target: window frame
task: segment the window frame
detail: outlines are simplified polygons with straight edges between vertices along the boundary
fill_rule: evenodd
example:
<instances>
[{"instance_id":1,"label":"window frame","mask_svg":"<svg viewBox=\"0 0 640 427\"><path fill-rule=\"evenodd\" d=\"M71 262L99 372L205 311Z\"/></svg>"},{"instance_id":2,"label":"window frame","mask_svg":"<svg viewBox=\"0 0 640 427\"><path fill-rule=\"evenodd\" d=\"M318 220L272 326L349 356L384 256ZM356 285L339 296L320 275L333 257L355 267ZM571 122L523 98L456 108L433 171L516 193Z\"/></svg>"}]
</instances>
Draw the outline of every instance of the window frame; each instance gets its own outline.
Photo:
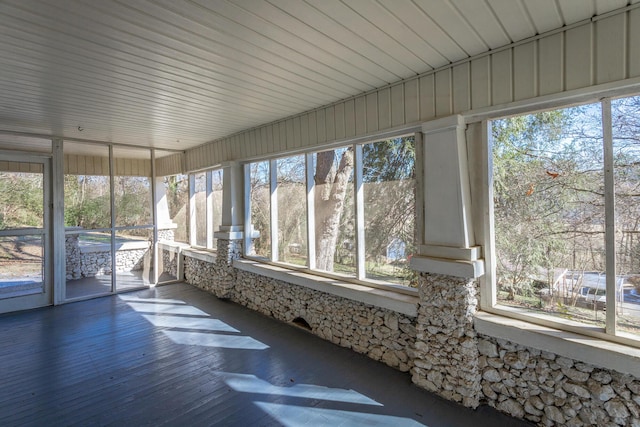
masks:
<instances>
[{"instance_id":1,"label":"window frame","mask_svg":"<svg viewBox=\"0 0 640 427\"><path fill-rule=\"evenodd\" d=\"M247 231L252 229L251 216L250 183L250 164L269 161L270 208L271 258L250 255L252 239L249 232L245 233L243 248L243 258L250 260L287 268L293 271L308 273L318 277L334 279L349 283L416 296L419 290L406 286L367 278L365 268L365 229L363 173L363 145L396 138L413 137L415 142L422 141L418 130L409 129L404 132L392 133L374 138L363 138L345 143L314 147L310 150L294 152L282 152L276 157L251 159L243 164L244 182L244 223ZM353 185L347 191L353 192L354 204L356 271L355 276L315 269L315 257L311 258L315 251L315 236L310 225L315 225L314 196L315 182L314 184L313 155L323 151L351 147L354 151ZM307 246L307 266L302 266L283 262L278 259L278 253L277 160L303 154L305 159ZM416 173L415 184L417 193L422 178L418 176L420 158L416 149L415 156ZM414 221L418 220L417 214ZM415 227L420 227L416 222Z\"/></svg>"},{"instance_id":2,"label":"window frame","mask_svg":"<svg viewBox=\"0 0 640 427\"><path fill-rule=\"evenodd\" d=\"M606 310L605 327L603 328L553 316L499 304L497 300L497 281L495 249L495 228L492 138L491 121L513 116L532 114L546 110L561 109L591 103L600 103L604 160L603 165L603 183L605 191L605 272L612 271L616 274L606 274L606 306L615 307L615 285L617 273L616 260L614 165L612 115L611 104L612 100L627 97L640 96L637 87L635 91L615 92L601 94L582 99L577 102L571 102L570 98L547 105L543 104L533 105L528 109L517 108L512 111L504 110L497 114L481 117L483 166L482 175L485 181L481 182L484 217L483 222L486 272L479 280L480 288L480 309L485 312L507 317L526 322L621 344L633 347L640 347L640 335L619 331L616 325L616 309Z\"/></svg>"},{"instance_id":3,"label":"window frame","mask_svg":"<svg viewBox=\"0 0 640 427\"><path fill-rule=\"evenodd\" d=\"M188 173L189 186L188 209L189 213L188 218L188 242L191 247L198 249L203 249L211 251L217 251L216 242L214 233L219 231L214 229L213 223L214 217L213 213L214 209L214 201L213 174L217 172L224 174L224 168L219 167L192 172ZM197 245L197 221L196 196L197 192L195 190L196 184L195 179L198 174L205 174L205 239L206 245Z\"/></svg>"}]
</instances>

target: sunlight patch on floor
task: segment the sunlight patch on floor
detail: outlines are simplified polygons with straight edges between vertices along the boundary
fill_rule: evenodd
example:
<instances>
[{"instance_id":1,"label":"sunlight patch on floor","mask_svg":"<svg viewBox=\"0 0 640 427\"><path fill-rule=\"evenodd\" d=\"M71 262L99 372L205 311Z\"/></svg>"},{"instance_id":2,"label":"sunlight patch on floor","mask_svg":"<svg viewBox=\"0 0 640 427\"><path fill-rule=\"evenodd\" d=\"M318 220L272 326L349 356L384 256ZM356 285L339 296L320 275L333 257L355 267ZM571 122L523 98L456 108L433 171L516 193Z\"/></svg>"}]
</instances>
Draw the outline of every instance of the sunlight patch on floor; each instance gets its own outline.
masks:
<instances>
[{"instance_id":1,"label":"sunlight patch on floor","mask_svg":"<svg viewBox=\"0 0 640 427\"><path fill-rule=\"evenodd\" d=\"M221 373L226 384L236 391L240 392L284 396L323 400L350 403L381 406L381 404L353 390L326 387L322 386L305 384L297 384L290 387L282 387L273 385L266 381L254 375L233 373Z\"/></svg>"},{"instance_id":2,"label":"sunlight patch on floor","mask_svg":"<svg viewBox=\"0 0 640 427\"><path fill-rule=\"evenodd\" d=\"M307 425L316 427L323 426L331 427L348 426L392 426L397 427L426 426L412 419L386 415L330 409L312 407L289 405L261 402L253 402L281 424L288 427Z\"/></svg>"}]
</instances>

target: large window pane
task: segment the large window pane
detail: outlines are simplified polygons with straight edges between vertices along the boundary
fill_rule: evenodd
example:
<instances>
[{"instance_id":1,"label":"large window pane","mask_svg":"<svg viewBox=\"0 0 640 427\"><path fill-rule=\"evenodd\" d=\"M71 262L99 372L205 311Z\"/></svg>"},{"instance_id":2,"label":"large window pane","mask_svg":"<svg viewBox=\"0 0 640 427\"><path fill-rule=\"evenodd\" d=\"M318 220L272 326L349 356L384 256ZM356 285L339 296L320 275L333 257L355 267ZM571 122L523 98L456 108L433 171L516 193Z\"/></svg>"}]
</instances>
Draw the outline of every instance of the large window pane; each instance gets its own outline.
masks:
<instances>
[{"instance_id":1,"label":"large window pane","mask_svg":"<svg viewBox=\"0 0 640 427\"><path fill-rule=\"evenodd\" d=\"M195 216L195 224L190 225L196 229L195 237L196 236L195 245L205 247L207 246L206 211L207 202L206 181L206 173L197 173L194 177L194 181L195 185L194 190Z\"/></svg>"},{"instance_id":2,"label":"large window pane","mask_svg":"<svg viewBox=\"0 0 640 427\"><path fill-rule=\"evenodd\" d=\"M68 142L64 142L64 198L66 281L66 298L70 299L112 292L111 221L111 201L109 147L105 146Z\"/></svg>"},{"instance_id":3,"label":"large window pane","mask_svg":"<svg viewBox=\"0 0 640 427\"><path fill-rule=\"evenodd\" d=\"M0 230L27 228L43 228L43 206L44 200L42 164L10 162L0 162Z\"/></svg>"},{"instance_id":4,"label":"large window pane","mask_svg":"<svg viewBox=\"0 0 640 427\"><path fill-rule=\"evenodd\" d=\"M588 105L515 117L494 121L492 125L493 147L493 165L497 283L499 303L574 321L603 327L605 319L603 296L605 285L603 148L600 104Z\"/></svg>"},{"instance_id":5,"label":"large window pane","mask_svg":"<svg viewBox=\"0 0 640 427\"><path fill-rule=\"evenodd\" d=\"M19 236L4 236L0 237L0 298L6 298L43 292L44 286L44 282L43 235L21 235Z\"/></svg>"},{"instance_id":6,"label":"large window pane","mask_svg":"<svg viewBox=\"0 0 640 427\"><path fill-rule=\"evenodd\" d=\"M278 260L299 265L307 265L307 259L306 183L305 176L305 157L301 155L277 160L278 243Z\"/></svg>"},{"instance_id":7,"label":"large window pane","mask_svg":"<svg viewBox=\"0 0 640 427\"><path fill-rule=\"evenodd\" d=\"M212 235L217 232L222 224L222 210L223 188L223 169L215 170L210 172L212 176L212 192L210 198L209 208L211 211L211 223L207 224L210 229L210 234ZM213 238L212 248L217 249L216 239Z\"/></svg>"},{"instance_id":8,"label":"large window pane","mask_svg":"<svg viewBox=\"0 0 640 427\"><path fill-rule=\"evenodd\" d=\"M271 252L270 201L270 175L269 162L265 161L263 162L251 163L249 167L250 191L250 217L248 222L252 228L252 250L247 254L261 257L270 258Z\"/></svg>"},{"instance_id":9,"label":"large window pane","mask_svg":"<svg viewBox=\"0 0 640 427\"><path fill-rule=\"evenodd\" d=\"M408 266L408 259L414 248L415 198L415 146L413 137L402 137L363 145L363 175L365 238L365 267L366 277L408 286L415 286L414 276Z\"/></svg>"},{"instance_id":10,"label":"large window pane","mask_svg":"<svg viewBox=\"0 0 640 427\"><path fill-rule=\"evenodd\" d=\"M112 292L112 270L111 232L83 232L68 230L65 236L66 264L66 298L70 299Z\"/></svg>"},{"instance_id":11,"label":"large window pane","mask_svg":"<svg viewBox=\"0 0 640 427\"><path fill-rule=\"evenodd\" d=\"M147 286L152 282L152 243L153 229L137 229L132 230L118 232L115 239L116 255L115 259L116 287L118 291Z\"/></svg>"},{"instance_id":12,"label":"large window pane","mask_svg":"<svg viewBox=\"0 0 640 427\"><path fill-rule=\"evenodd\" d=\"M168 239L180 242L188 242L187 226L188 210L189 184L188 175L179 174L164 177L165 194L166 196L170 220L175 226L173 239Z\"/></svg>"},{"instance_id":13,"label":"large window pane","mask_svg":"<svg viewBox=\"0 0 640 427\"><path fill-rule=\"evenodd\" d=\"M313 164L315 181L314 192L314 201L316 268L324 271L355 275L356 271L356 262L354 192L354 159L353 148L349 147L317 153L313 155Z\"/></svg>"},{"instance_id":14,"label":"large window pane","mask_svg":"<svg viewBox=\"0 0 640 427\"><path fill-rule=\"evenodd\" d=\"M114 161L114 181L115 215L116 227L149 225L153 224L152 211L151 168L150 150L115 147L113 151Z\"/></svg>"},{"instance_id":15,"label":"large window pane","mask_svg":"<svg viewBox=\"0 0 640 427\"><path fill-rule=\"evenodd\" d=\"M616 309L617 329L626 332L640 334L640 96L612 100L613 143L616 215L615 223L616 229L616 264L617 268L616 283Z\"/></svg>"}]
</instances>

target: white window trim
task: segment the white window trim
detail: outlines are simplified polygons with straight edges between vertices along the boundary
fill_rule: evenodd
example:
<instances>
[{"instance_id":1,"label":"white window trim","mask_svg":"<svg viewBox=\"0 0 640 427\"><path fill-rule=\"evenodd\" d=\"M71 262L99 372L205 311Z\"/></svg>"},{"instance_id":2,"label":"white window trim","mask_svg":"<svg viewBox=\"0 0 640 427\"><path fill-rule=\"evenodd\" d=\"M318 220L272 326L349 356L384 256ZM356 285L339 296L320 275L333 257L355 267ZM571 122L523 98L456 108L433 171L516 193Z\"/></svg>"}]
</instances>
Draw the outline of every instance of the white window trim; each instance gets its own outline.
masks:
<instances>
[{"instance_id":1,"label":"white window trim","mask_svg":"<svg viewBox=\"0 0 640 427\"><path fill-rule=\"evenodd\" d=\"M378 138L360 139L356 141L339 146L335 145L328 149L335 149L351 147L354 151L354 182L353 189L355 204L354 220L356 227L356 277L315 269L315 237L310 226L316 223L313 208L315 203L313 194L314 186L313 155L326 149L326 147L316 147L312 150L304 153L283 153L277 157L269 159L253 159L244 165L244 222L249 232L244 235L244 252L243 257L248 260L281 267L293 272L300 272L322 278L330 278L357 285L408 295L417 295L417 289L367 278L365 268L365 235L363 173L362 159L363 153L363 145L394 138L413 136L417 144L421 142L419 133L401 132L397 134L391 134ZM286 263L278 259L278 248L277 159L305 155L305 173L307 210L307 265L303 266ZM250 164L269 161L270 193L270 220L271 242L271 257L267 258L251 255L253 226L251 220L250 179ZM416 155L416 172L422 170Z\"/></svg>"},{"instance_id":2,"label":"white window trim","mask_svg":"<svg viewBox=\"0 0 640 427\"><path fill-rule=\"evenodd\" d=\"M608 345L614 343L635 348L640 347L640 336L616 330L616 310L606 310L606 328L601 328L567 320L560 320L556 317L513 307L502 306L497 303L495 244L493 178L493 159L491 147L491 131L488 123L491 119L500 118L495 114L476 115L475 119L482 117L483 173L482 195L484 218L484 234L485 258L487 269L485 275L480 278L480 309L488 314L500 315L498 324L510 318L520 322L520 326L527 324L541 326L553 331L558 336L562 336L566 333L595 338ZM613 175L613 142L611 120L611 99L629 96L637 96L639 88L637 83L632 86L634 91L629 90L629 86L625 86L621 89L609 89L600 94L591 91L579 98L567 97L564 105L557 98L552 102L530 103L530 108L526 110L519 106L511 110L501 110L502 118L513 114L526 114L553 108L560 109L575 105L577 100L581 104L600 102L602 107L605 186L605 224L606 270L616 271L615 258L615 196ZM615 275L608 274L606 286L608 307L615 307ZM571 352L581 361L579 349ZM475 122L470 114L466 123ZM529 345L525 342L515 339L514 342ZM483 312L479 312L475 317L481 317ZM640 362L638 357L636 364Z\"/></svg>"},{"instance_id":3,"label":"white window trim","mask_svg":"<svg viewBox=\"0 0 640 427\"><path fill-rule=\"evenodd\" d=\"M215 241L215 232L219 230L214 230L213 223L214 200L213 193L213 173L223 170L220 168L207 169L208 170L189 173L189 219L188 223L189 235L189 245L194 248L216 252ZM196 205L195 176L204 173L205 175L205 228L206 241L205 246L197 245L197 216Z\"/></svg>"}]
</instances>

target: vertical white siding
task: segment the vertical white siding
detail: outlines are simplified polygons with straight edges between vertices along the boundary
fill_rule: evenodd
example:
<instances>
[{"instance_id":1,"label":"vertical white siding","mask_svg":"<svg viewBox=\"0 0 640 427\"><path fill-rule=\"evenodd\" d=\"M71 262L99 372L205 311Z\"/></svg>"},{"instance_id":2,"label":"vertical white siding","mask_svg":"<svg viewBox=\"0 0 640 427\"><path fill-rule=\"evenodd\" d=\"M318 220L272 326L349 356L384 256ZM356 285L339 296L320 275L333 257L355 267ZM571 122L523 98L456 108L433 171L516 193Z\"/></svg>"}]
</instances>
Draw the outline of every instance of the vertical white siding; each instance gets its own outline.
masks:
<instances>
[{"instance_id":1,"label":"vertical white siding","mask_svg":"<svg viewBox=\"0 0 640 427\"><path fill-rule=\"evenodd\" d=\"M537 83L536 72L537 66L536 62L537 58L537 54L536 50L538 45L537 41L533 41L522 45L516 46L513 51L513 58L514 100L521 100L535 97L537 94Z\"/></svg>"},{"instance_id":2,"label":"vertical white siding","mask_svg":"<svg viewBox=\"0 0 640 427\"><path fill-rule=\"evenodd\" d=\"M229 160L238 160L276 154L290 150L299 150L409 125L475 109L485 108L591 86L640 76L640 9L633 9L610 16L503 48L496 49L490 53L355 97L246 132L241 139L235 136L211 143L215 147L203 151L197 148L186 152L185 162L187 170L195 170ZM532 28L524 28L520 31L532 32ZM247 143L250 147L238 147Z\"/></svg>"}]
</instances>

